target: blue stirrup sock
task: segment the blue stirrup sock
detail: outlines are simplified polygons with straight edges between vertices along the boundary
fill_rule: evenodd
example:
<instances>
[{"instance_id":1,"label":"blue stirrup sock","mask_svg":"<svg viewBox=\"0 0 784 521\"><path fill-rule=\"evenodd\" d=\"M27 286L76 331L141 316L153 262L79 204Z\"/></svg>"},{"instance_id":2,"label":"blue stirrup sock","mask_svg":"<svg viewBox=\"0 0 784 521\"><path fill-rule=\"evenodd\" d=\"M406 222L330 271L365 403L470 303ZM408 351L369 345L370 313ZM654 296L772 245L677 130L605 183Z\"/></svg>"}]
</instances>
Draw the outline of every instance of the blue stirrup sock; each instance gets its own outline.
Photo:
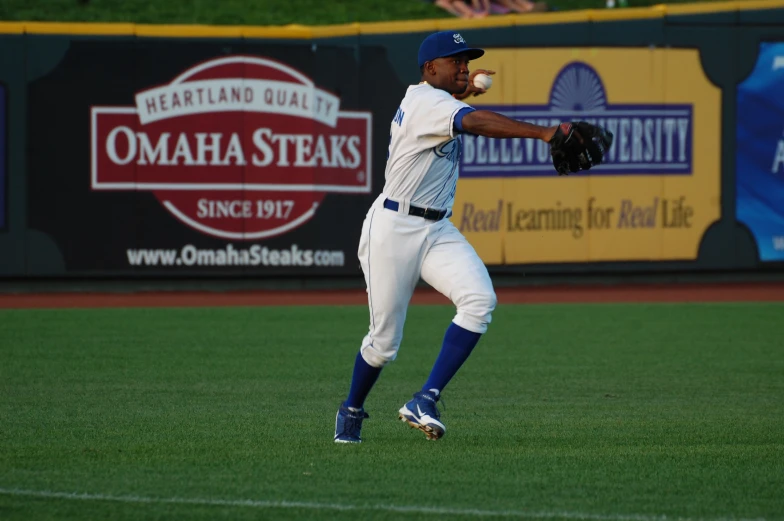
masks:
<instances>
[{"instance_id":1,"label":"blue stirrup sock","mask_svg":"<svg viewBox=\"0 0 784 521\"><path fill-rule=\"evenodd\" d=\"M446 332L441 349L430 375L422 390L436 390L438 395L453 377L468 358L482 335L469 331L451 322Z\"/></svg>"},{"instance_id":2,"label":"blue stirrup sock","mask_svg":"<svg viewBox=\"0 0 784 521\"><path fill-rule=\"evenodd\" d=\"M378 368L371 366L367 363L359 352L356 357L353 373L352 381L348 397L344 404L350 408L361 409L370 391L380 375L382 368Z\"/></svg>"}]
</instances>

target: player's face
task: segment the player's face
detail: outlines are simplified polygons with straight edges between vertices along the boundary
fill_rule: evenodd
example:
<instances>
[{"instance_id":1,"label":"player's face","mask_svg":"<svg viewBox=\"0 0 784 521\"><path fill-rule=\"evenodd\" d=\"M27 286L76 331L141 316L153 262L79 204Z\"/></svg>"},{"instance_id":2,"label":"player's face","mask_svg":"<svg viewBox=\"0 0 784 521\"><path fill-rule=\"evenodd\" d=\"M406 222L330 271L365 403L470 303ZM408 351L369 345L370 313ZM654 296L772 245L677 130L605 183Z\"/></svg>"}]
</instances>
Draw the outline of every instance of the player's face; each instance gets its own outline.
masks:
<instances>
[{"instance_id":1,"label":"player's face","mask_svg":"<svg viewBox=\"0 0 784 521\"><path fill-rule=\"evenodd\" d=\"M468 56L464 54L460 54L452 56L436 59L437 64L436 71L438 86L451 94L459 94L464 92L468 86L469 71L468 67L469 61Z\"/></svg>"}]
</instances>

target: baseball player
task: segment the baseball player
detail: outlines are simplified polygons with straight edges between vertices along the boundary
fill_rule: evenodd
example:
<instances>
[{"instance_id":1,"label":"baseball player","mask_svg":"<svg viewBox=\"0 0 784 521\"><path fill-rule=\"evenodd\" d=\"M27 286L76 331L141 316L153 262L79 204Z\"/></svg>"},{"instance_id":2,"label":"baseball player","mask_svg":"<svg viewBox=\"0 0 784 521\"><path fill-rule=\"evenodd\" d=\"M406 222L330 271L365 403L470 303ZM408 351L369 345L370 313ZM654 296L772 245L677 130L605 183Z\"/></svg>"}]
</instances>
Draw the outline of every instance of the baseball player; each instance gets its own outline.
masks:
<instances>
[{"instance_id":1,"label":"baseball player","mask_svg":"<svg viewBox=\"0 0 784 521\"><path fill-rule=\"evenodd\" d=\"M349 393L337 411L334 441L340 443L360 443L363 420L369 417L362 406L384 367L396 358L401 343L408 305L420 278L452 301L456 307L456 314L447 328L440 352L426 382L399 410L399 418L431 440L441 439L446 430L436 405L448 383L467 359L488 327L497 300L487 269L473 248L449 219L455 196L461 148L461 133L468 133L497 138L530 138L548 141L556 172L564 175L600 164L613 136L601 128L583 122L544 127L517 121L491 111L475 109L460 100L484 91L472 86L473 75L469 75L469 61L484 55L483 49L468 47L463 37L452 30L430 34L419 47L418 62L422 76L420 84L409 86L392 121L384 188L367 213L362 228L358 254L366 282L370 315L369 329L356 356Z\"/></svg>"}]
</instances>

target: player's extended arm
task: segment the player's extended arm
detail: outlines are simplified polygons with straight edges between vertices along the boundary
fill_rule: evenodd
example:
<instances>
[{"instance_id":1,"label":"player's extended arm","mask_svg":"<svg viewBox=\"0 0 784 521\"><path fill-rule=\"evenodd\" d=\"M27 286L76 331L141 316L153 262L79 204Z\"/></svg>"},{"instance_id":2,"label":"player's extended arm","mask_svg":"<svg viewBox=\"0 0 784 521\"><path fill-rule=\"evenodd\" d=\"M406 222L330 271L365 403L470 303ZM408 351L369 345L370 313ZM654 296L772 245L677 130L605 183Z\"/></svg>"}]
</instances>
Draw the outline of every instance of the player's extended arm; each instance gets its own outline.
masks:
<instances>
[{"instance_id":1,"label":"player's extended arm","mask_svg":"<svg viewBox=\"0 0 784 521\"><path fill-rule=\"evenodd\" d=\"M476 110L468 113L462 118L462 127L464 132L495 138L527 138L540 139L548 143L556 132L558 126L547 127L530 124L512 119L495 112L486 110Z\"/></svg>"}]
</instances>

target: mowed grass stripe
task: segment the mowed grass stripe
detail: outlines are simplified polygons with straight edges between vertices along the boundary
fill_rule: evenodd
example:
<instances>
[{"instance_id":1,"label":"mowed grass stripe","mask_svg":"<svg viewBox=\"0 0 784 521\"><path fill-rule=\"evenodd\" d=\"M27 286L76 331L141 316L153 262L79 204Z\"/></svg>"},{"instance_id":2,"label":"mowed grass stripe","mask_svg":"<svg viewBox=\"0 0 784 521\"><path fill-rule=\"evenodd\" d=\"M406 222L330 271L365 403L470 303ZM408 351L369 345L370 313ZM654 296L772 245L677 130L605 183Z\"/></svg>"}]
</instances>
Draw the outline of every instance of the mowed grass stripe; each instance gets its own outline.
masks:
<instances>
[{"instance_id":1,"label":"mowed grass stripe","mask_svg":"<svg viewBox=\"0 0 784 521\"><path fill-rule=\"evenodd\" d=\"M107 501L124 503L205 505L212 506L230 506L268 509L272 508L350 511L383 511L401 513L430 514L475 517L505 517L531 519L555 519L601 521L767 521L763 518L750 519L726 517L712 519L670 518L666 516L636 515L609 515L568 512L500 511L471 509L457 509L416 506L332 504L284 501L240 500L193 498L172 498L129 496L116 496L97 494L7 489L0 488L0 495L18 496L81 501Z\"/></svg>"},{"instance_id":2,"label":"mowed grass stripe","mask_svg":"<svg viewBox=\"0 0 784 521\"><path fill-rule=\"evenodd\" d=\"M77 491L115 497L172 498L253 498L297 504L433 508L466 512L581 513L623 517L632 513L671 519L781 518L784 506L784 354L781 341L782 304L503 305L495 312L489 332L445 393L447 437L431 443L398 421L396 411L426 378L454 309L448 306L415 306L410 309L399 358L386 368L366 405L370 415L360 447L340 447L331 442L335 410L347 391L356 349L367 329L367 307L18 310L0 311L0 488L33 491ZM0 495L1 519L168 518L213 519L216 505L103 503ZM355 519L357 512L292 507L274 511L274 519ZM220 510L233 519L259 518L261 511L226 504ZM405 512L366 510L360 518L400 519Z\"/></svg>"}]
</instances>

